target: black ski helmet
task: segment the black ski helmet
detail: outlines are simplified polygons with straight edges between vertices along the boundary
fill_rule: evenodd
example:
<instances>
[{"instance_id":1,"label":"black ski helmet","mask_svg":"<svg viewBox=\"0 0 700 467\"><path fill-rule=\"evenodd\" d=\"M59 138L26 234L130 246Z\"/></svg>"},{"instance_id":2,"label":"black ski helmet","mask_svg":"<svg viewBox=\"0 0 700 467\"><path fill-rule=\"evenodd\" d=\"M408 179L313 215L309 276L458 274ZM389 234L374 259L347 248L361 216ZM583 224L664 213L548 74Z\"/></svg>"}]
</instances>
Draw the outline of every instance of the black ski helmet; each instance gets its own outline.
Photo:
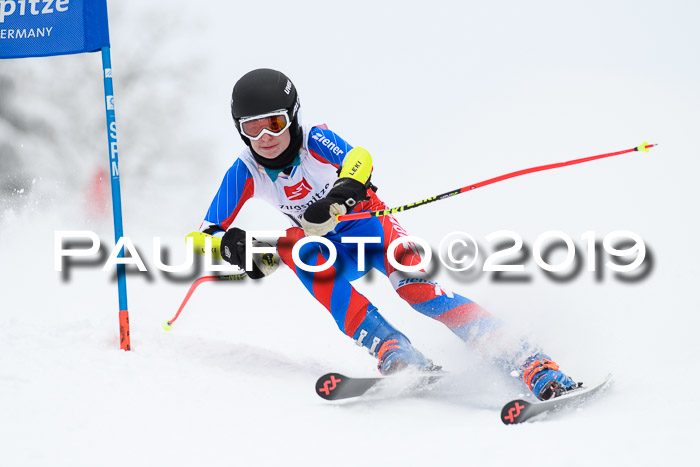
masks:
<instances>
[{"instance_id":1,"label":"black ski helmet","mask_svg":"<svg viewBox=\"0 0 700 467\"><path fill-rule=\"evenodd\" d=\"M287 76L276 70L263 68L251 71L247 73L237 81L233 88L231 102L231 112L237 129L242 139L246 145L251 146L251 141L241 131L240 122L241 118L254 116L285 109L292 122L289 128L291 140L289 146L281 155L274 159L267 159L260 156L250 147L257 162L265 167L276 170L283 169L289 166L297 155L301 146L303 138L299 115L300 103L295 86Z\"/></svg>"}]
</instances>

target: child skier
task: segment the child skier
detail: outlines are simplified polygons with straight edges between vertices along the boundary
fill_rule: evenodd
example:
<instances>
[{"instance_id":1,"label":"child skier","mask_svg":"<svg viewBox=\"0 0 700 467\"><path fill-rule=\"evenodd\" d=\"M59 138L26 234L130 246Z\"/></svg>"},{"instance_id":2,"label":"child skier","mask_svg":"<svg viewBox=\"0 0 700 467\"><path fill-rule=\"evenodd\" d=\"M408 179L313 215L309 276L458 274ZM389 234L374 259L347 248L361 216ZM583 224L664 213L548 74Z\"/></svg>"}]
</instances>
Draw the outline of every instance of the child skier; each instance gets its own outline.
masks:
<instances>
[{"instance_id":1,"label":"child skier","mask_svg":"<svg viewBox=\"0 0 700 467\"><path fill-rule=\"evenodd\" d=\"M246 251L246 232L232 225L243 204L253 196L267 201L288 217L293 225L277 243L278 256L297 276L305 287L331 314L341 331L366 348L377 358L379 372L387 375L409 367L424 371L440 369L412 345L409 339L385 320L376 307L350 284L372 267L387 276L398 295L417 311L445 324L451 331L509 372L516 371L537 398L544 400L558 396L579 385L561 371L549 357L522 339L515 342L507 338L494 318L470 299L448 291L435 282L414 274L410 276L391 265L386 257L386 249L393 240L408 235L391 215L338 223L337 216L352 212L386 209L370 180L371 158L365 150L353 147L325 126L304 126L299 119L300 103L295 86L283 73L269 69L256 69L244 75L233 87L231 110L236 127L246 147L227 172L199 231L220 238L220 253L227 262L245 269ZM294 263L292 251L296 242L306 236L324 237L334 245L338 257L333 266L321 272L309 272ZM299 258L308 266L324 264L330 256L330 250L319 243L307 243L298 250ZM400 265L408 266L420 264L420 256L411 242L403 242L393 254ZM260 279L275 269L262 263L259 255L254 255L253 267L246 272L253 279ZM379 243L360 244L342 241L351 237L375 237Z\"/></svg>"}]
</instances>

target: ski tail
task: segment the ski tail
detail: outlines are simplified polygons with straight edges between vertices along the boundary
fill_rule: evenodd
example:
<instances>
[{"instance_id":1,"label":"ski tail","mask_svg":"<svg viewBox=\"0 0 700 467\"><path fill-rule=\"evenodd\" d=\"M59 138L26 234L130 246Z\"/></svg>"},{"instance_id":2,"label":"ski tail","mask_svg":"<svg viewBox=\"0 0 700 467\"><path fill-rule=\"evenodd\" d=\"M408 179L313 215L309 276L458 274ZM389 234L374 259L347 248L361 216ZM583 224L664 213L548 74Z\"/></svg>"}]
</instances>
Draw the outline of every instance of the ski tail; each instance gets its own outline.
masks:
<instances>
[{"instance_id":1,"label":"ski tail","mask_svg":"<svg viewBox=\"0 0 700 467\"><path fill-rule=\"evenodd\" d=\"M336 400L352 398L362 396L369 392L387 391L391 394L408 393L419 393L432 388L445 374L441 372L429 373L405 374L401 372L397 375L360 378L349 377L338 373L328 373L317 380L315 388L317 395L327 400Z\"/></svg>"},{"instance_id":2,"label":"ski tail","mask_svg":"<svg viewBox=\"0 0 700 467\"><path fill-rule=\"evenodd\" d=\"M364 378L355 378L347 377L339 373L329 373L317 379L316 388L316 393L321 397L327 400L335 400L356 397L362 395L375 385L382 380L382 377Z\"/></svg>"},{"instance_id":3,"label":"ski tail","mask_svg":"<svg viewBox=\"0 0 700 467\"><path fill-rule=\"evenodd\" d=\"M612 374L608 374L606 378L601 382L590 387L583 387L573 390L558 397L543 401L529 402L522 399L513 400L504 405L501 411L501 421L507 425L521 423L526 421L540 414L565 409L574 408L579 406L594 399L611 386L612 378Z\"/></svg>"}]
</instances>

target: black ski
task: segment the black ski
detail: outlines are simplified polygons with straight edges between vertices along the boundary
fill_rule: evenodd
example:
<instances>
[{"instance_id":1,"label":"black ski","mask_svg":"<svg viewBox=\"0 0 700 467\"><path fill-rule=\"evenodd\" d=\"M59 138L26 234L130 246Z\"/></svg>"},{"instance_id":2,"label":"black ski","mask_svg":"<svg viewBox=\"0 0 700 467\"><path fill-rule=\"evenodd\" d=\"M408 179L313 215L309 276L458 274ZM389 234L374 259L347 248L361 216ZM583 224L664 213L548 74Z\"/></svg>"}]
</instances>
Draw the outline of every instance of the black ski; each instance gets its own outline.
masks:
<instances>
[{"instance_id":1,"label":"black ski","mask_svg":"<svg viewBox=\"0 0 700 467\"><path fill-rule=\"evenodd\" d=\"M507 425L512 424L521 423L543 413L549 412L566 408L571 408L576 407L592 399L609 385L612 379L612 374L610 374L600 383L590 387L584 387L572 391L564 395L545 401L530 402L520 399L511 401L504 406L501 412L501 420Z\"/></svg>"},{"instance_id":2,"label":"black ski","mask_svg":"<svg viewBox=\"0 0 700 467\"><path fill-rule=\"evenodd\" d=\"M317 379L316 386L316 393L321 397L327 400L338 400L362 396L371 389L388 380L394 378L393 376L387 377L378 376L380 377L358 378L350 377L337 373L329 373ZM406 385L403 389L412 390L419 390L428 387L441 378L445 374L437 373L435 374L428 374L410 375L405 379ZM400 375L403 384L405 375Z\"/></svg>"},{"instance_id":3,"label":"black ski","mask_svg":"<svg viewBox=\"0 0 700 467\"><path fill-rule=\"evenodd\" d=\"M317 379L316 388L316 393L321 397L327 400L336 400L359 396L363 394L372 387L382 380L382 377L360 378L353 378L337 373L329 373Z\"/></svg>"}]
</instances>

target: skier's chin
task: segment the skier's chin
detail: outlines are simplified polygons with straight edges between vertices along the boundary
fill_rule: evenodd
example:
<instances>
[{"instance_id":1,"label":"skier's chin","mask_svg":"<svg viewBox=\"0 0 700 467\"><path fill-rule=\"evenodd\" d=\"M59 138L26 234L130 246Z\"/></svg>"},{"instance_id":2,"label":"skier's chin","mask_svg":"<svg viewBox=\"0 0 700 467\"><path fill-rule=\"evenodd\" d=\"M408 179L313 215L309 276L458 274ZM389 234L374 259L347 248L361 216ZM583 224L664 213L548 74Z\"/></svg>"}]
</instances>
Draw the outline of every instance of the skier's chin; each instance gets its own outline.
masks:
<instances>
[{"instance_id":1,"label":"skier's chin","mask_svg":"<svg viewBox=\"0 0 700 467\"><path fill-rule=\"evenodd\" d=\"M260 155L268 159L273 159L279 156L281 152L277 151L277 147L274 147L269 149L261 148L261 152Z\"/></svg>"},{"instance_id":2,"label":"skier's chin","mask_svg":"<svg viewBox=\"0 0 700 467\"><path fill-rule=\"evenodd\" d=\"M268 147L264 146L259 146L256 151L261 156L267 159L274 159L280 155L283 151L280 150L280 145L276 144Z\"/></svg>"}]
</instances>

